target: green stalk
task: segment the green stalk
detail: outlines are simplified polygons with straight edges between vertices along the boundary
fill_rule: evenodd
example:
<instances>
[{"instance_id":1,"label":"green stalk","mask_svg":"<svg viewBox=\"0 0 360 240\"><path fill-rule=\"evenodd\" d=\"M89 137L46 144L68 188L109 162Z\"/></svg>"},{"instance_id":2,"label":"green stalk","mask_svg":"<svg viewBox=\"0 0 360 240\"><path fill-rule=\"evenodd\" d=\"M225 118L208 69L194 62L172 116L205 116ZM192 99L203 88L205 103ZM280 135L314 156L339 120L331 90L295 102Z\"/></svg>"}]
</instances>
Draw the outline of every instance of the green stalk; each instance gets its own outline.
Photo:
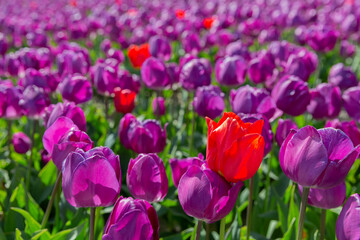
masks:
<instances>
[{"instance_id":1,"label":"green stalk","mask_svg":"<svg viewBox=\"0 0 360 240\"><path fill-rule=\"evenodd\" d=\"M31 171L32 163L33 154L34 146L34 138L36 130L37 122L34 118L33 123L33 125L31 139L31 149L30 156L28 162L27 170L26 175L26 191L29 192L30 182ZM26 201L27 203L28 206L28 201Z\"/></svg>"},{"instance_id":2,"label":"green stalk","mask_svg":"<svg viewBox=\"0 0 360 240\"><path fill-rule=\"evenodd\" d=\"M297 240L301 240L303 235L303 228L305 216L306 211L306 207L308 199L308 195L309 195L310 188L303 187L303 191L301 200L300 211L298 226Z\"/></svg>"},{"instance_id":3,"label":"green stalk","mask_svg":"<svg viewBox=\"0 0 360 240\"><path fill-rule=\"evenodd\" d=\"M199 240L200 239L200 235L202 227L202 222L199 218L197 225L197 228L195 240Z\"/></svg>"},{"instance_id":4,"label":"green stalk","mask_svg":"<svg viewBox=\"0 0 360 240\"><path fill-rule=\"evenodd\" d=\"M59 175L58 173L57 179L52 192L51 197L48 203L43 219L41 224L41 228L42 230L45 226L47 222L50 215L53 203L55 199L56 194L60 185L62 177L62 173L60 173Z\"/></svg>"},{"instance_id":5,"label":"green stalk","mask_svg":"<svg viewBox=\"0 0 360 240\"><path fill-rule=\"evenodd\" d=\"M11 146L10 148L12 139L11 129L12 125L12 121L13 120L9 119L7 121L7 135L8 137L7 146L9 153L9 158L11 154Z\"/></svg>"},{"instance_id":6,"label":"green stalk","mask_svg":"<svg viewBox=\"0 0 360 240\"><path fill-rule=\"evenodd\" d=\"M96 209L95 207L91 207L90 210L90 225L89 240L93 240L95 239L94 236L95 230L94 232L95 228L94 230L95 216Z\"/></svg>"},{"instance_id":7,"label":"green stalk","mask_svg":"<svg viewBox=\"0 0 360 240\"><path fill-rule=\"evenodd\" d=\"M220 227L219 240L224 240L225 238L225 226L226 222L225 217L221 219L220 223Z\"/></svg>"},{"instance_id":8,"label":"green stalk","mask_svg":"<svg viewBox=\"0 0 360 240\"><path fill-rule=\"evenodd\" d=\"M249 240L250 236L251 228L252 210L252 201L253 195L254 181L253 177L249 179L249 194L248 201L247 214L246 223L247 227L246 240Z\"/></svg>"},{"instance_id":9,"label":"green stalk","mask_svg":"<svg viewBox=\"0 0 360 240\"><path fill-rule=\"evenodd\" d=\"M325 238L325 233L326 217L326 209L322 209L321 212L321 218L320 233L320 240L324 240Z\"/></svg>"}]
</instances>

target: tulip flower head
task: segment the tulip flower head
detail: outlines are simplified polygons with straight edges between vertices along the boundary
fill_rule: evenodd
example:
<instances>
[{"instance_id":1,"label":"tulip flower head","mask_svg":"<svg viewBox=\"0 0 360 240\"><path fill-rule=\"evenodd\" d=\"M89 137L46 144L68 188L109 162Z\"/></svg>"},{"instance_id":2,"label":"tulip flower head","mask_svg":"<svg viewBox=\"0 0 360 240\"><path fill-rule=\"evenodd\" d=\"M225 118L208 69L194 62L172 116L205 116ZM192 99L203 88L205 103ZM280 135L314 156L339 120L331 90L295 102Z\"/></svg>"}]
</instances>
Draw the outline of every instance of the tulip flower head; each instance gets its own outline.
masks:
<instances>
[{"instance_id":1,"label":"tulip flower head","mask_svg":"<svg viewBox=\"0 0 360 240\"><path fill-rule=\"evenodd\" d=\"M12 138L12 142L15 152L16 152L20 154L24 154L30 149L31 145L32 144L30 139L25 133L21 132L18 132L14 134Z\"/></svg>"},{"instance_id":2,"label":"tulip flower head","mask_svg":"<svg viewBox=\"0 0 360 240\"><path fill-rule=\"evenodd\" d=\"M146 59L150 57L151 55L149 49L149 44L143 44L139 46L135 45L131 45L128 49L128 56L133 67L136 68L140 68Z\"/></svg>"},{"instance_id":3,"label":"tulip flower head","mask_svg":"<svg viewBox=\"0 0 360 240\"><path fill-rule=\"evenodd\" d=\"M191 166L195 165L200 167L205 161L204 162L204 158L202 154L198 154L200 155L197 157L191 157L183 159L170 159L169 161L172 173L172 176L175 187L178 187L179 182L181 178Z\"/></svg>"},{"instance_id":4,"label":"tulip flower head","mask_svg":"<svg viewBox=\"0 0 360 240\"><path fill-rule=\"evenodd\" d=\"M353 240L360 239L360 195L356 193L350 196L345 204L342 209L336 223L336 236L338 240Z\"/></svg>"},{"instance_id":5,"label":"tulip flower head","mask_svg":"<svg viewBox=\"0 0 360 240\"><path fill-rule=\"evenodd\" d=\"M132 111L135 107L135 103L136 93L128 89L115 88L114 93L115 93L114 102L115 107L116 111L124 114L132 112Z\"/></svg>"},{"instance_id":6,"label":"tulip flower head","mask_svg":"<svg viewBox=\"0 0 360 240\"><path fill-rule=\"evenodd\" d=\"M206 117L208 128L208 137L206 154L206 158L209 168L223 176L228 182L236 182L246 180L254 176L262 161L264 153L265 142L263 136L261 136L263 125L263 120L258 120L253 123L244 123L235 113L225 113L218 123Z\"/></svg>"}]
</instances>

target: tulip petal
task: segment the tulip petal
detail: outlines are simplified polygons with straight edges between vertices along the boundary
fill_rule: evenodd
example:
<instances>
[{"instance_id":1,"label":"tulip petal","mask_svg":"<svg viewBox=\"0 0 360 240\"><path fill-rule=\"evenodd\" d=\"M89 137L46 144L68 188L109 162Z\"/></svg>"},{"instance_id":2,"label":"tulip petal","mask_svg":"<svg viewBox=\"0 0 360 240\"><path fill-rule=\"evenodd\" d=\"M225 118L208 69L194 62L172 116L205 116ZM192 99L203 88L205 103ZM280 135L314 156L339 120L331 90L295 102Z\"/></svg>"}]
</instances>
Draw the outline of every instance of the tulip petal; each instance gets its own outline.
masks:
<instances>
[{"instance_id":1,"label":"tulip petal","mask_svg":"<svg viewBox=\"0 0 360 240\"><path fill-rule=\"evenodd\" d=\"M319 129L318 131L322 139L323 143L327 150L329 158L329 160L334 161L342 159L346 156L352 151L354 147L352 142L350 138L342 131L338 129L330 128Z\"/></svg>"},{"instance_id":2,"label":"tulip petal","mask_svg":"<svg viewBox=\"0 0 360 240\"><path fill-rule=\"evenodd\" d=\"M336 235L337 239L342 240L346 240L348 239L353 240L360 239L360 198L359 194L354 194L349 197L342 210L337 220L336 225Z\"/></svg>"}]
</instances>

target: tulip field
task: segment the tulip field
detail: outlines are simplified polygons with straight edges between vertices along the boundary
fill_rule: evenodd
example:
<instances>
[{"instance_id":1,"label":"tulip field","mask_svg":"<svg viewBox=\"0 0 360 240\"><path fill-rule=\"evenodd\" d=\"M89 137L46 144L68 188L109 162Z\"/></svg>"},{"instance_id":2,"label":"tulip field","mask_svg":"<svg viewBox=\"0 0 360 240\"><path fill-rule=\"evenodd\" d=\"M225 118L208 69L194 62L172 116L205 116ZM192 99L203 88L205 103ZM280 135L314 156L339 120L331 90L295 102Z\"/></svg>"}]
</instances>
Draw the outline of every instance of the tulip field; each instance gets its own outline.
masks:
<instances>
[{"instance_id":1,"label":"tulip field","mask_svg":"<svg viewBox=\"0 0 360 240\"><path fill-rule=\"evenodd\" d=\"M235 240L302 240L360 240L360 0L49 0L0 0L0 240Z\"/></svg>"}]
</instances>

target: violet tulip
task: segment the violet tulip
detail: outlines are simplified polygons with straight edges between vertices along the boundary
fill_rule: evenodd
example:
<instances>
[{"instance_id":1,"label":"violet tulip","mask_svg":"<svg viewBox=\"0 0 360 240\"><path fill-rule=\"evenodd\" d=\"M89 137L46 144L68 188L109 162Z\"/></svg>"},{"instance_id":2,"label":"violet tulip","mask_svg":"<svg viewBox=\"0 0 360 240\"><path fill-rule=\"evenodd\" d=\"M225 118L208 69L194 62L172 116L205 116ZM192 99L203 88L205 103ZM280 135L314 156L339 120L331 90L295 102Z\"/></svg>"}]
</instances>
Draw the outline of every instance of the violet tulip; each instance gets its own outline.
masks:
<instances>
[{"instance_id":1,"label":"violet tulip","mask_svg":"<svg viewBox=\"0 0 360 240\"><path fill-rule=\"evenodd\" d=\"M73 75L75 76L70 76L66 78L59 84L58 89L65 100L71 101L75 103L76 104L83 103L88 101L92 98L93 94L93 92L90 81L87 80L86 77L79 75Z\"/></svg>"},{"instance_id":2,"label":"violet tulip","mask_svg":"<svg viewBox=\"0 0 360 240\"><path fill-rule=\"evenodd\" d=\"M119 156L114 154L111 149L104 147L97 147L85 152L81 149L78 149L68 155L63 164L62 171L63 178L62 181L62 186L65 198L73 207L95 207L102 206L104 207L112 205L116 200L120 192L121 184L121 173Z\"/></svg>"},{"instance_id":3,"label":"violet tulip","mask_svg":"<svg viewBox=\"0 0 360 240\"><path fill-rule=\"evenodd\" d=\"M328 78L328 82L339 87L342 91L351 87L357 86L358 82L358 80L355 73L352 71L350 67L346 67L343 63L340 63L333 65L330 69Z\"/></svg>"},{"instance_id":4,"label":"violet tulip","mask_svg":"<svg viewBox=\"0 0 360 240\"><path fill-rule=\"evenodd\" d=\"M224 94L218 86L208 85L210 86L205 86L197 88L194 98L193 104L195 112L200 116L204 117L208 117L212 119L214 119L222 114L223 110L225 109Z\"/></svg>"},{"instance_id":5,"label":"violet tulip","mask_svg":"<svg viewBox=\"0 0 360 240\"><path fill-rule=\"evenodd\" d=\"M21 132L16 132L18 133L13 134L12 138L12 142L15 152L19 153L20 154L24 154L30 149L31 145L32 144L30 139L25 133Z\"/></svg>"},{"instance_id":6,"label":"violet tulip","mask_svg":"<svg viewBox=\"0 0 360 240\"><path fill-rule=\"evenodd\" d=\"M291 119L287 119L283 120L284 119L279 119L277 128L276 130L275 139L278 145L280 147L292 129L298 130L296 123L294 123Z\"/></svg>"},{"instance_id":7,"label":"violet tulip","mask_svg":"<svg viewBox=\"0 0 360 240\"><path fill-rule=\"evenodd\" d=\"M163 61L154 57L150 57L145 60L141 67L141 78L144 83L148 88L153 89L163 89L167 87L170 83L170 79L165 65Z\"/></svg>"},{"instance_id":8,"label":"violet tulip","mask_svg":"<svg viewBox=\"0 0 360 240\"><path fill-rule=\"evenodd\" d=\"M308 204L315 207L324 209L328 209L335 208L341 206L344 202L346 198L346 186L345 182L342 183L334 187L326 189L321 189L311 188L309 192L308 199ZM300 195L302 195L303 189L302 185L298 185Z\"/></svg>"},{"instance_id":9,"label":"violet tulip","mask_svg":"<svg viewBox=\"0 0 360 240\"><path fill-rule=\"evenodd\" d=\"M129 73L127 70L122 70L122 69L118 71L119 79L119 87L122 89L128 89L134 92L138 93L140 89L141 85L139 77L137 75Z\"/></svg>"},{"instance_id":10,"label":"violet tulip","mask_svg":"<svg viewBox=\"0 0 360 240\"><path fill-rule=\"evenodd\" d=\"M199 36L196 32L186 31L181 35L183 49L184 49L186 53L197 54L201 49L201 45Z\"/></svg>"},{"instance_id":11,"label":"violet tulip","mask_svg":"<svg viewBox=\"0 0 360 240\"><path fill-rule=\"evenodd\" d=\"M228 86L235 86L243 84L246 80L245 77L247 69L247 64L243 58L239 56L230 56L223 58L219 59L216 63L215 70L216 79L221 85Z\"/></svg>"},{"instance_id":12,"label":"violet tulip","mask_svg":"<svg viewBox=\"0 0 360 240\"><path fill-rule=\"evenodd\" d=\"M215 222L223 218L233 209L240 190L243 184L240 180L235 184L231 184L218 174L207 167L205 163L201 166L197 166L195 165L191 166L181 178L178 187L178 196L181 205L186 214L209 223Z\"/></svg>"},{"instance_id":13,"label":"violet tulip","mask_svg":"<svg viewBox=\"0 0 360 240\"><path fill-rule=\"evenodd\" d=\"M316 70L318 63L318 59L316 54L305 49L301 49L290 55L286 64L284 67L284 72L288 75L293 75L298 77L302 80L307 82L309 78L312 73Z\"/></svg>"},{"instance_id":14,"label":"violet tulip","mask_svg":"<svg viewBox=\"0 0 360 240\"><path fill-rule=\"evenodd\" d=\"M329 27L325 26L311 26L306 33L306 41L308 45L316 51L326 52L330 51L334 48L337 41L338 35L339 34Z\"/></svg>"},{"instance_id":15,"label":"violet tulip","mask_svg":"<svg viewBox=\"0 0 360 240\"><path fill-rule=\"evenodd\" d=\"M31 118L35 118L36 119L40 117L47 106L50 105L50 100L48 95L41 88L34 86L36 85L31 85L26 88L23 92L23 97L19 102L20 105L24 111L25 115L26 115Z\"/></svg>"},{"instance_id":16,"label":"violet tulip","mask_svg":"<svg viewBox=\"0 0 360 240\"><path fill-rule=\"evenodd\" d=\"M359 122L360 122L360 86L355 86L357 87L352 87L344 91L342 98L343 100L344 107L349 116Z\"/></svg>"},{"instance_id":17,"label":"violet tulip","mask_svg":"<svg viewBox=\"0 0 360 240\"><path fill-rule=\"evenodd\" d=\"M20 101L23 97L23 91L18 87L5 87L1 86L0 89L0 117L3 117L9 119L14 119L19 118L23 115L24 111L24 110L21 104L20 106Z\"/></svg>"},{"instance_id":18,"label":"violet tulip","mask_svg":"<svg viewBox=\"0 0 360 240\"><path fill-rule=\"evenodd\" d=\"M167 123L162 130L160 123L158 121L150 119L144 121L140 121L135 118L132 114L128 113L121 119L119 129L119 133L120 141L125 147L134 151L138 153L157 153L163 151L166 144L166 129Z\"/></svg>"},{"instance_id":19,"label":"violet tulip","mask_svg":"<svg viewBox=\"0 0 360 240\"><path fill-rule=\"evenodd\" d=\"M150 54L154 57L159 58L165 61L167 61L170 59L171 55L171 48L170 43L165 37L161 36L154 36L149 39L149 48Z\"/></svg>"},{"instance_id":20,"label":"violet tulip","mask_svg":"<svg viewBox=\"0 0 360 240\"><path fill-rule=\"evenodd\" d=\"M332 84L323 83L318 85L315 89L310 90L311 99L309 104L307 107L307 111L312 115L314 119L329 118L333 118L339 115L342 105L341 92L339 87L331 85Z\"/></svg>"},{"instance_id":21,"label":"violet tulip","mask_svg":"<svg viewBox=\"0 0 360 240\"><path fill-rule=\"evenodd\" d=\"M97 61L97 62L94 66L90 68L91 78L92 83L99 94L106 96L110 96L114 93L114 89L119 86L119 81L117 69L118 68L118 64L117 60L112 61L109 59L105 60L101 59Z\"/></svg>"},{"instance_id":22,"label":"violet tulip","mask_svg":"<svg viewBox=\"0 0 360 240\"><path fill-rule=\"evenodd\" d=\"M347 134L353 143L354 146L356 146L360 144L360 130L354 120L350 121L343 121L341 122L337 119L333 119L335 120L330 120L326 122L325 127L331 127L342 130L345 134Z\"/></svg>"},{"instance_id":23,"label":"violet tulip","mask_svg":"<svg viewBox=\"0 0 360 240\"><path fill-rule=\"evenodd\" d=\"M165 105L165 99L162 97L157 97L153 99L152 103L152 107L154 115L159 116L160 116L164 115L166 110Z\"/></svg>"},{"instance_id":24,"label":"violet tulip","mask_svg":"<svg viewBox=\"0 0 360 240\"><path fill-rule=\"evenodd\" d=\"M336 223L336 236L338 240L353 240L360 239L360 195L356 193L349 197L342 209Z\"/></svg>"},{"instance_id":25,"label":"violet tulip","mask_svg":"<svg viewBox=\"0 0 360 240\"><path fill-rule=\"evenodd\" d=\"M281 78L272 91L271 95L279 109L292 116L297 116L305 112L307 107L310 102L310 93L308 88L307 83L295 76L285 76Z\"/></svg>"},{"instance_id":26,"label":"violet tulip","mask_svg":"<svg viewBox=\"0 0 360 240\"><path fill-rule=\"evenodd\" d=\"M256 84L262 83L265 82L271 78L273 74L273 70L274 70L276 66L271 54L267 52L261 52L257 57L252 59L249 63L248 70L249 79Z\"/></svg>"},{"instance_id":27,"label":"violet tulip","mask_svg":"<svg viewBox=\"0 0 360 240\"><path fill-rule=\"evenodd\" d=\"M124 198L121 196L116 202L112 211L107 221L105 226L103 235L102 240L110 240L119 239L130 240L134 239L153 240L159 240L159 224L157 214L155 210L150 203L140 199Z\"/></svg>"},{"instance_id":28,"label":"violet tulip","mask_svg":"<svg viewBox=\"0 0 360 240\"><path fill-rule=\"evenodd\" d=\"M126 181L130 192L134 197L145 200L149 202L158 202L163 200L166 195L168 191L168 179L166 173L164 164L162 160L154 153L148 154L140 154L134 159L130 159L127 172Z\"/></svg>"},{"instance_id":29,"label":"violet tulip","mask_svg":"<svg viewBox=\"0 0 360 240\"><path fill-rule=\"evenodd\" d=\"M341 42L340 49L340 55L343 57L351 57L355 54L356 50L356 49L355 45L352 44L346 40L342 40Z\"/></svg>"},{"instance_id":30,"label":"violet tulip","mask_svg":"<svg viewBox=\"0 0 360 240\"><path fill-rule=\"evenodd\" d=\"M286 176L295 182L305 187L316 188L331 188L343 182L358 155L360 151L360 145L354 147L352 142L346 134L340 130L332 128L326 128L318 130L311 126L306 126L297 131L293 128L281 146L279 156L280 165Z\"/></svg>"},{"instance_id":31,"label":"violet tulip","mask_svg":"<svg viewBox=\"0 0 360 240\"><path fill-rule=\"evenodd\" d=\"M192 59L184 64L181 69L180 74L179 80L183 88L189 91L195 90L197 88L201 86L206 86L211 84L211 68L209 68L208 61L203 59Z\"/></svg>"},{"instance_id":32,"label":"violet tulip","mask_svg":"<svg viewBox=\"0 0 360 240\"><path fill-rule=\"evenodd\" d=\"M190 157L183 159L178 159L174 158L169 160L170 165L171 169L173 182L175 187L178 187L179 182L181 178L191 166L195 165L201 167L201 165L205 163L204 158L204 156L200 153L198 157Z\"/></svg>"}]
</instances>

